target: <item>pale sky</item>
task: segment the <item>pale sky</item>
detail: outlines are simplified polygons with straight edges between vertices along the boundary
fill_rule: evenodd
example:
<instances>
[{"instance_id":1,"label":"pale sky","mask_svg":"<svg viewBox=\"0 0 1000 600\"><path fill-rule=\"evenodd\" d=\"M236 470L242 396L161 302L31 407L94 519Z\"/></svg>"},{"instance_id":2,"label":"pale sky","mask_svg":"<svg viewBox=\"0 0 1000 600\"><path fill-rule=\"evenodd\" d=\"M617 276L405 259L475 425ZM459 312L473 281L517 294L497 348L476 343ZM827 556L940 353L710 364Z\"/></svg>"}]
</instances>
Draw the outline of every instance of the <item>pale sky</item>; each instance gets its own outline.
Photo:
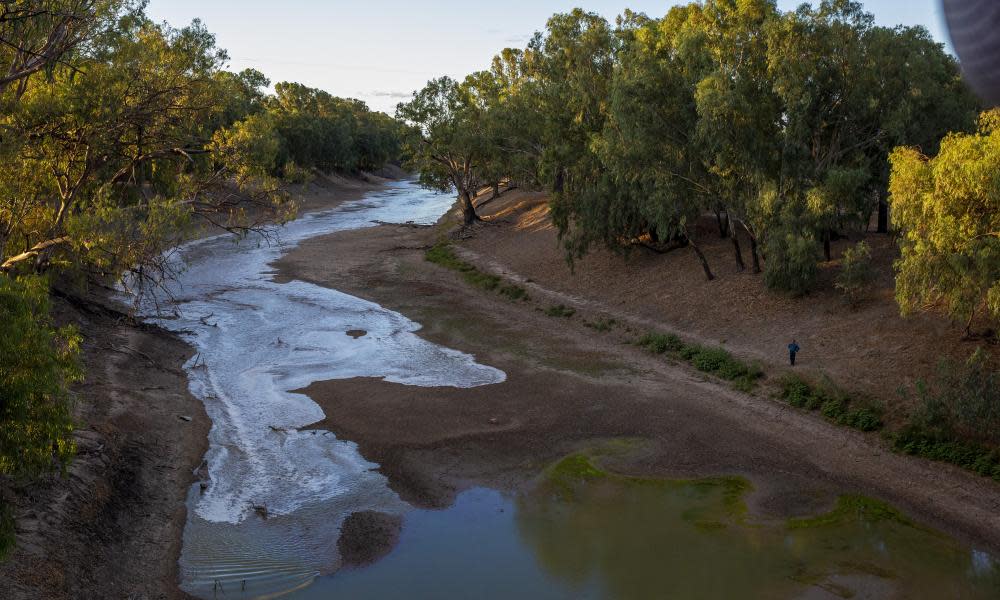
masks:
<instances>
[{"instance_id":1,"label":"pale sky","mask_svg":"<svg viewBox=\"0 0 1000 600\"><path fill-rule=\"evenodd\" d=\"M543 29L548 16L577 6L600 13L611 21L626 8L658 17L678 2L642 0L503 0L485 3L474 0L440 0L417 2L402 0L329 1L305 0L150 0L147 12L154 19L180 27L199 17L216 36L219 46L229 50L232 71L253 66L274 81L296 81L340 96L363 99L374 109L394 114L394 107L431 78L446 75L458 78L487 67L493 56L504 47L523 47L534 31ZM939 0L863 0L863 4L881 25L924 25L938 41L947 42ZM802 3L798 0L778 0L780 8L787 11Z\"/></svg>"}]
</instances>

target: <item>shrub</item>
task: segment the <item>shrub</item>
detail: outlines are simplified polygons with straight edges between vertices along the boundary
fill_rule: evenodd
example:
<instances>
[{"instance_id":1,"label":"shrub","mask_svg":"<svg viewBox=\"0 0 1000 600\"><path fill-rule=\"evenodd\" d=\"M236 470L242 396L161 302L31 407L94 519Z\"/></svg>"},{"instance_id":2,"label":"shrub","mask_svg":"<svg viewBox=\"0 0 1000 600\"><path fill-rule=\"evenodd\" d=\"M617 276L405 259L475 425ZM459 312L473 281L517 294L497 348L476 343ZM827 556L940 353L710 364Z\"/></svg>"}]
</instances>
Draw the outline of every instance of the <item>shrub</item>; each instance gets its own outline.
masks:
<instances>
[{"instance_id":1,"label":"shrub","mask_svg":"<svg viewBox=\"0 0 1000 600\"><path fill-rule=\"evenodd\" d=\"M765 246L767 259L765 263L765 283L769 288L789 292L795 295L804 295L812 289L818 273L817 264L819 256L818 244L812 236L795 233L785 233L778 232L770 236Z\"/></svg>"},{"instance_id":2,"label":"shrub","mask_svg":"<svg viewBox=\"0 0 1000 600\"><path fill-rule=\"evenodd\" d=\"M500 287L499 292L502 295L507 297L511 300L519 300L526 301L531 299L524 288L513 284L507 284Z\"/></svg>"},{"instance_id":3,"label":"shrub","mask_svg":"<svg viewBox=\"0 0 1000 600\"><path fill-rule=\"evenodd\" d=\"M833 422L867 432L879 430L883 427L881 407L867 400L855 398L838 388L830 380L824 380L822 385L813 385L798 375L790 374L781 379L779 396L794 407L810 410L819 410L824 417Z\"/></svg>"},{"instance_id":4,"label":"shrub","mask_svg":"<svg viewBox=\"0 0 1000 600\"><path fill-rule=\"evenodd\" d=\"M75 451L72 435L71 405L67 390L69 384L83 376L77 361L79 338L74 328L55 329L49 314L48 286L43 279L35 277L15 279L0 273L0 361L0 476L29 477L49 471L56 467L65 468Z\"/></svg>"},{"instance_id":5,"label":"shrub","mask_svg":"<svg viewBox=\"0 0 1000 600\"><path fill-rule=\"evenodd\" d=\"M985 355L980 348L964 363L942 362L933 382L919 381L916 386L917 404L906 424L893 438L894 449L903 453L917 455L936 461L948 462L1000 481L1000 401L997 374L990 369Z\"/></svg>"},{"instance_id":6,"label":"shrub","mask_svg":"<svg viewBox=\"0 0 1000 600\"><path fill-rule=\"evenodd\" d=\"M555 306L551 306L543 311L547 316L568 318L573 316L577 311L573 308L560 304Z\"/></svg>"},{"instance_id":7,"label":"shrub","mask_svg":"<svg viewBox=\"0 0 1000 600\"><path fill-rule=\"evenodd\" d=\"M939 366L933 383L920 382L917 386L918 409L911 418L911 422L926 430L949 436L958 435L996 446L1000 446L1000 377L989 367L987 355L981 349L977 349L964 364L944 360Z\"/></svg>"},{"instance_id":8,"label":"shrub","mask_svg":"<svg viewBox=\"0 0 1000 600\"><path fill-rule=\"evenodd\" d=\"M691 363L694 367L701 371L712 374L726 380L737 382L738 389L752 388L755 381L763 376L763 372L758 366L745 363L735 358L726 350L719 348L707 348L694 345L686 345L680 351L680 356Z\"/></svg>"},{"instance_id":9,"label":"shrub","mask_svg":"<svg viewBox=\"0 0 1000 600\"><path fill-rule=\"evenodd\" d=\"M675 352L681 349L684 345L676 335L670 334L648 333L638 340L638 344L653 353L662 354L666 352Z\"/></svg>"},{"instance_id":10,"label":"shrub","mask_svg":"<svg viewBox=\"0 0 1000 600\"><path fill-rule=\"evenodd\" d=\"M459 272L464 280L471 285L490 291L495 291L512 300L528 300L528 294L522 287L512 284L503 284L503 280L497 276L481 272L473 265L458 258L448 242L443 241L437 243L425 252L425 260L455 271Z\"/></svg>"},{"instance_id":11,"label":"shrub","mask_svg":"<svg viewBox=\"0 0 1000 600\"><path fill-rule=\"evenodd\" d=\"M866 242L862 241L853 247L846 250L843 255L841 269L836 279L835 287L841 291L850 304L857 305L869 293L874 277L874 273L871 263L871 253L870 248Z\"/></svg>"},{"instance_id":12,"label":"shrub","mask_svg":"<svg viewBox=\"0 0 1000 600\"><path fill-rule=\"evenodd\" d=\"M805 380L798 376L789 374L782 378L779 383L781 388L780 397L793 406L799 408L803 408L809 403L812 396L812 388Z\"/></svg>"}]
</instances>

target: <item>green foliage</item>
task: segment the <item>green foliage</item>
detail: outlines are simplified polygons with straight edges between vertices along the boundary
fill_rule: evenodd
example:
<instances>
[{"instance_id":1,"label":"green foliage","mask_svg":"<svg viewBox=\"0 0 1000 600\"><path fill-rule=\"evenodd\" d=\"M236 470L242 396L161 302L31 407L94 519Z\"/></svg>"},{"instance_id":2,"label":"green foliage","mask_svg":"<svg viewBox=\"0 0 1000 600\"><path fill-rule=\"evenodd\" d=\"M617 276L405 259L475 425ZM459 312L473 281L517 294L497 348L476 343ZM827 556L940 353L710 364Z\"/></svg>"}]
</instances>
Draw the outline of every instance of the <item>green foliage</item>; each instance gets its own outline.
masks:
<instances>
[{"instance_id":1,"label":"green foliage","mask_svg":"<svg viewBox=\"0 0 1000 600\"><path fill-rule=\"evenodd\" d=\"M964 364L945 360L940 364L935 379L929 382L920 381L916 387L917 410L911 415L909 424L924 435L943 440L958 438L970 440L1000 448L1000 376L990 365L988 355L981 349L977 349Z\"/></svg>"},{"instance_id":2,"label":"green foliage","mask_svg":"<svg viewBox=\"0 0 1000 600\"><path fill-rule=\"evenodd\" d=\"M655 354L670 353L687 362L699 370L732 382L736 389L747 392L752 391L758 380L764 376L763 370L757 365L741 361L722 348L709 348L694 344L685 344L675 335L650 332L637 341L637 345Z\"/></svg>"},{"instance_id":3,"label":"green foliage","mask_svg":"<svg viewBox=\"0 0 1000 600\"><path fill-rule=\"evenodd\" d=\"M457 189L468 223L476 217L464 194L480 183L515 181L550 192L552 218L570 262L599 245L625 254L642 239L683 242L696 256L709 280L712 272L698 242L703 234L694 225L709 211L726 212L731 231L750 236L755 267L759 262L758 246L765 246L769 286L801 295L814 284L820 244L826 250L836 230L868 223L877 197L884 197L888 183L887 154L900 143L932 148L946 131L968 129L977 102L962 83L956 61L921 28L882 28L855 2L835 1L781 13L771 0L710 1L673 7L659 19L627 11L613 25L598 15L578 9L553 16L524 50L506 49L495 57L489 69L471 74L462 84L447 78L434 79L397 113L415 129L407 145L412 162L429 185Z\"/></svg>"},{"instance_id":4,"label":"green foliage","mask_svg":"<svg viewBox=\"0 0 1000 600\"><path fill-rule=\"evenodd\" d=\"M817 263L819 252L817 242L811 235L791 232L783 233L775 233L768 240L766 245L765 282L769 288L788 292L794 295L803 295L809 292L815 283L818 272Z\"/></svg>"},{"instance_id":5,"label":"green foliage","mask_svg":"<svg viewBox=\"0 0 1000 600\"><path fill-rule=\"evenodd\" d=\"M990 367L984 354L979 349L966 363L942 362L935 378L931 382L919 381L916 385L916 405L904 426L893 435L893 446L896 451L956 465L1000 481L1000 379Z\"/></svg>"},{"instance_id":6,"label":"green foliage","mask_svg":"<svg viewBox=\"0 0 1000 600\"><path fill-rule=\"evenodd\" d=\"M518 300L525 301L530 300L530 296L528 294L526 289L520 286L513 284L504 284L499 288L499 293L511 300Z\"/></svg>"},{"instance_id":7,"label":"green foliage","mask_svg":"<svg viewBox=\"0 0 1000 600\"><path fill-rule=\"evenodd\" d=\"M481 158L487 154L485 148L491 140L484 132L484 107L476 101L474 90L469 84L464 85L448 77L442 77L428 82L424 88L416 92L410 102L398 104L396 117L409 126L408 134L404 139L404 153L408 156L407 167L419 171L421 184L442 191L456 190L460 200L464 223L469 224L478 219L471 199L483 181Z\"/></svg>"},{"instance_id":8,"label":"green foliage","mask_svg":"<svg viewBox=\"0 0 1000 600\"><path fill-rule=\"evenodd\" d=\"M661 334L652 332L643 336L637 343L640 346L645 348L651 352L658 354L662 354L668 352L679 352L684 346L683 342L675 335L671 334Z\"/></svg>"},{"instance_id":9,"label":"green foliage","mask_svg":"<svg viewBox=\"0 0 1000 600\"><path fill-rule=\"evenodd\" d=\"M0 475L25 478L67 466L75 451L72 433L71 405L67 390L69 384L83 377L77 361L80 339L73 327L55 329L49 314L48 288L44 279L33 277L15 279L0 273L0 320L4 325L0 332L0 463Z\"/></svg>"},{"instance_id":10,"label":"green foliage","mask_svg":"<svg viewBox=\"0 0 1000 600\"><path fill-rule=\"evenodd\" d=\"M823 416L833 422L867 432L880 430L883 426L882 408L869 400L853 397L826 379L819 385L814 385L799 375L787 374L779 382L779 397L795 407L812 411L818 409Z\"/></svg>"},{"instance_id":11,"label":"green foliage","mask_svg":"<svg viewBox=\"0 0 1000 600\"><path fill-rule=\"evenodd\" d=\"M495 291L511 300L518 300L525 301L529 299L527 292L524 288L513 284L504 284L502 278L479 271L475 266L460 259L455 255L454 251L449 243L442 241L429 248L425 253L425 260L455 271L459 272L464 280L471 285L490 291Z\"/></svg>"},{"instance_id":12,"label":"green foliage","mask_svg":"<svg viewBox=\"0 0 1000 600\"><path fill-rule=\"evenodd\" d=\"M853 306L862 300L869 291L875 276L871 263L871 253L870 248L866 242L862 241L844 252L841 262L841 270L837 277L835 285Z\"/></svg>"},{"instance_id":13,"label":"green foliage","mask_svg":"<svg viewBox=\"0 0 1000 600\"><path fill-rule=\"evenodd\" d=\"M550 306L542 311L549 317L558 317L567 318L572 317L576 312L576 308L568 307L562 304Z\"/></svg>"},{"instance_id":14,"label":"green foliage","mask_svg":"<svg viewBox=\"0 0 1000 600\"><path fill-rule=\"evenodd\" d=\"M904 315L929 306L943 306L951 316L970 323L976 315L986 316L995 323L1000 316L1000 198L1000 180L995 176L1000 168L1000 113L995 111L982 114L978 133L971 134L951 134L944 139L935 158L926 158L914 147L897 148L890 157L892 167L890 194L894 224L903 232L900 239L901 257L895 265L897 274L896 298Z\"/></svg>"}]
</instances>

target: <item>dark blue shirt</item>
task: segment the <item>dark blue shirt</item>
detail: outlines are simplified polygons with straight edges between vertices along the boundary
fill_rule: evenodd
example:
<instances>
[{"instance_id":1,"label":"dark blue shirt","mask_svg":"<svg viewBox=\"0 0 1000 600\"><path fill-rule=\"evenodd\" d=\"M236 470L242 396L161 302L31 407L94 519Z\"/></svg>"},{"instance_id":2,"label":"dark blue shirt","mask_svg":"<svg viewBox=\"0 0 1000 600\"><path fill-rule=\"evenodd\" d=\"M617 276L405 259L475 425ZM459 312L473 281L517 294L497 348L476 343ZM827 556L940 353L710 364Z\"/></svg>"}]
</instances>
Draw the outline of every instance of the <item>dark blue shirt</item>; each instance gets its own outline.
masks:
<instances>
[{"instance_id":1,"label":"dark blue shirt","mask_svg":"<svg viewBox=\"0 0 1000 600\"><path fill-rule=\"evenodd\" d=\"M799 345L796 344L796 343L792 343L788 345L788 349L791 354L793 354L797 353L800 349Z\"/></svg>"}]
</instances>

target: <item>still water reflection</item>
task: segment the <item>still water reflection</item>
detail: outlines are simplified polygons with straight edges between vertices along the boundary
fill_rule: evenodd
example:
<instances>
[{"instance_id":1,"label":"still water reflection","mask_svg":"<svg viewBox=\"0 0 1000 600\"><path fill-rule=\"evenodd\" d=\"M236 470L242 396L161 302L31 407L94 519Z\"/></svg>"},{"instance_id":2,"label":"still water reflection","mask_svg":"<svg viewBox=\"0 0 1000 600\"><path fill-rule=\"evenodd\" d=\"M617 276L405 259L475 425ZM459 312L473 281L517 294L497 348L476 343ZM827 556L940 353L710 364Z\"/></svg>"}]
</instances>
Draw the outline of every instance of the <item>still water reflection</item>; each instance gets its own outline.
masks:
<instances>
[{"instance_id":1,"label":"still water reflection","mask_svg":"<svg viewBox=\"0 0 1000 600\"><path fill-rule=\"evenodd\" d=\"M965 548L941 534L920 527L885 505L861 498L843 498L836 510L812 519L766 522L747 516L741 498L749 485L738 478L680 482L640 480L604 475L589 477L578 474L545 482L533 491L512 498L482 487L464 492L448 510L409 512L396 550L371 567L341 571L296 594L300 598L915 598L1000 598L1000 570L990 555Z\"/></svg>"}]
</instances>

